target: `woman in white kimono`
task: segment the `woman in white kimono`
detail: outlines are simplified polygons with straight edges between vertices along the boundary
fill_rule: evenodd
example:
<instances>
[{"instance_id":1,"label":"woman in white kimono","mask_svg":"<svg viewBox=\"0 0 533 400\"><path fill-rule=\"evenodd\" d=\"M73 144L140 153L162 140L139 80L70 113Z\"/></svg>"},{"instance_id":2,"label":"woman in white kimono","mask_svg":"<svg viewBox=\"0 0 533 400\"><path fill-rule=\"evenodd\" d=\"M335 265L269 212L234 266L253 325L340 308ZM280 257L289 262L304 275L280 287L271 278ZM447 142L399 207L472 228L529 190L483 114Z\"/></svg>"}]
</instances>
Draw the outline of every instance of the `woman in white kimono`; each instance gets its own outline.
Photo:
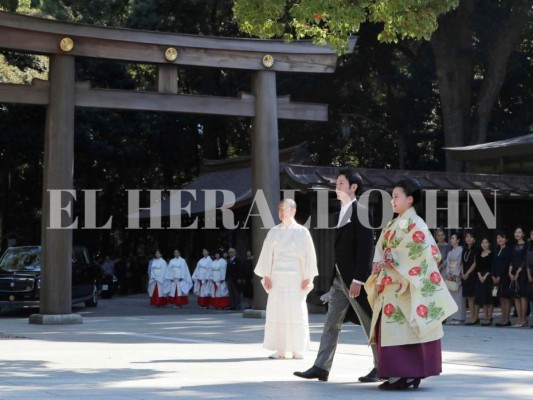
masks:
<instances>
[{"instance_id":1,"label":"woman in white kimono","mask_svg":"<svg viewBox=\"0 0 533 400\"><path fill-rule=\"evenodd\" d=\"M211 303L211 299L213 292L211 277L212 271L212 260L207 249L202 250L203 258L198 261L196 268L192 276L194 283L194 292L197 296L198 305L203 308L208 308Z\"/></svg>"},{"instance_id":2,"label":"woman in white kimono","mask_svg":"<svg viewBox=\"0 0 533 400\"><path fill-rule=\"evenodd\" d=\"M224 309L230 307L230 300L229 293L227 285L225 281L226 277L227 265L227 261L221 257L221 251L217 250L214 254L215 258L212 262L212 273L211 277L213 292L212 300L211 301L211 305L217 309Z\"/></svg>"},{"instance_id":3,"label":"woman in white kimono","mask_svg":"<svg viewBox=\"0 0 533 400\"><path fill-rule=\"evenodd\" d=\"M292 199L285 199L279 203L278 211L281 224L276 226L269 231L263 245L261 253L254 271L258 276L263 277L262 284L268 294L264 340L263 348L277 351L270 358L278 359L283 358L303 358L303 352L308 349L310 340L306 297L313 287L313 278L318 275L316 256L313 241L308 230L295 222L296 204Z\"/></svg>"},{"instance_id":4,"label":"woman in white kimono","mask_svg":"<svg viewBox=\"0 0 533 400\"><path fill-rule=\"evenodd\" d=\"M180 251L175 250L173 259L169 261L168 268L168 279L167 281L169 285L168 294L168 301L176 307L181 308L182 305L188 304L188 295L193 284L189 269L185 260L180 255Z\"/></svg>"},{"instance_id":5,"label":"woman in white kimono","mask_svg":"<svg viewBox=\"0 0 533 400\"><path fill-rule=\"evenodd\" d=\"M413 179L407 178L397 183L393 191L392 201L393 211L399 215L387 224L376 245L372 274L366 282L365 287L373 312L369 342L377 344L378 362L377 374L379 378L388 379L378 387L383 390L402 390L411 387L418 388L421 380L429 376L438 375L442 372L441 339L443 335L442 321L457 309L438 269L440 258L440 252L426 224L417 214L413 207L421 198L421 189L419 183Z\"/></svg>"},{"instance_id":6,"label":"woman in white kimono","mask_svg":"<svg viewBox=\"0 0 533 400\"><path fill-rule=\"evenodd\" d=\"M156 250L154 259L151 260L149 269L150 271L148 288L148 292L150 296L150 304L154 306L161 307L165 306L167 303L167 295L166 291L167 287L167 262L162 258L159 250Z\"/></svg>"},{"instance_id":7,"label":"woman in white kimono","mask_svg":"<svg viewBox=\"0 0 533 400\"><path fill-rule=\"evenodd\" d=\"M464 299L462 295L462 281L461 277L462 265L462 257L463 249L460 245L461 239L457 233L453 233L450 237L450 244L452 248L448 253L446 262L446 266L443 272L444 278L449 281L457 283L457 290L449 290L458 307L457 312L450 316L449 320L445 323L452 325L464 324L465 320L465 316Z\"/></svg>"}]
</instances>

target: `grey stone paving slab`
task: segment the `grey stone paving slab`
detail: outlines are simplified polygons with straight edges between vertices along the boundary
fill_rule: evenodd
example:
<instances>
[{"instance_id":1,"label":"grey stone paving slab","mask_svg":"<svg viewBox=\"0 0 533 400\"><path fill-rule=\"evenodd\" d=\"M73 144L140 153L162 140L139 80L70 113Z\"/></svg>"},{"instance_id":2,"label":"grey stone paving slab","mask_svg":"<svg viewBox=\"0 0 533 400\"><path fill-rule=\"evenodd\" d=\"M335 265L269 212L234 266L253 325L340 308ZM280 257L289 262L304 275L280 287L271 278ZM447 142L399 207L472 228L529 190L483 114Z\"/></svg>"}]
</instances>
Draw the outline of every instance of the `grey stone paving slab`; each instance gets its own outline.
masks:
<instances>
[{"instance_id":1,"label":"grey stone paving slab","mask_svg":"<svg viewBox=\"0 0 533 400\"><path fill-rule=\"evenodd\" d=\"M302 380L292 375L294 371L307 369L312 365L319 343L324 315L310 315L312 347L304 360L271 360L266 357L272 352L261 348L264 320L242 317L241 313L192 309L180 314L174 310L152 310L135 297L129 309L123 304L128 298L103 303L101 312L77 310L83 317L83 324L56 326L29 325L26 317L0 314L0 400L81 399L109 400L139 399L327 399L533 399L533 329L468 326L446 326L443 342L443 374L423 381L419 389L393 393L385 393L377 389L377 384L360 384L356 377L366 374L372 365L371 354L360 327L348 324L344 325L329 381L323 382ZM118 303L117 313L107 308ZM136 316L131 308L136 307L142 310ZM130 314L119 315L126 309Z\"/></svg>"}]
</instances>

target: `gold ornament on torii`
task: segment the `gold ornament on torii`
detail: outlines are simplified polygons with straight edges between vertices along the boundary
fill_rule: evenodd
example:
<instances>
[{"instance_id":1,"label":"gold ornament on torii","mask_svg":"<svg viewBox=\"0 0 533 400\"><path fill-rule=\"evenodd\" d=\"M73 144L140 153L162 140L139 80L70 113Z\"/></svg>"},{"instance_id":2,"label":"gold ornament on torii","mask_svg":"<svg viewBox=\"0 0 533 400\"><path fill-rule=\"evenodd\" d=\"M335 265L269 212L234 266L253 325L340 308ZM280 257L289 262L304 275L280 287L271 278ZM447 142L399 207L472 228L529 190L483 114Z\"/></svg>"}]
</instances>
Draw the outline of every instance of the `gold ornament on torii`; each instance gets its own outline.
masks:
<instances>
[{"instance_id":1,"label":"gold ornament on torii","mask_svg":"<svg viewBox=\"0 0 533 400\"><path fill-rule=\"evenodd\" d=\"M73 49L74 45L74 41L72 39L68 37L64 37L63 40L62 38L59 45L61 50L65 52L69 52Z\"/></svg>"}]
</instances>

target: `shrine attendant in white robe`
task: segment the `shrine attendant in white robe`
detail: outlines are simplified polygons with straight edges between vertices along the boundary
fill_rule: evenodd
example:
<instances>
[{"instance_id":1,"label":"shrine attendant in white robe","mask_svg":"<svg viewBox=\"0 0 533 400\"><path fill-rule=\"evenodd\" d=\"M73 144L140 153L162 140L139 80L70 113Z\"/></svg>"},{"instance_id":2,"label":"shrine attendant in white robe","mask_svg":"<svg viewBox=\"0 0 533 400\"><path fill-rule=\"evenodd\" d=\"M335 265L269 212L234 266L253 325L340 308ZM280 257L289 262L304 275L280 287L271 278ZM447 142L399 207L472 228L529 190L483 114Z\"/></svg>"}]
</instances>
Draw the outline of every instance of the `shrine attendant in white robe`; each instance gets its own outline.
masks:
<instances>
[{"instance_id":1,"label":"shrine attendant in white robe","mask_svg":"<svg viewBox=\"0 0 533 400\"><path fill-rule=\"evenodd\" d=\"M263 245L257 265L254 271L258 276L263 277L262 284L268 294L264 340L264 348L277 351L269 357L277 359L284 358L303 358L303 352L308 349L310 340L306 297L313 287L313 278L318 275L316 256L314 245L308 229L295 222L296 204L292 199L285 199L279 203L278 209L279 217L282 223L276 226L269 231Z\"/></svg>"},{"instance_id":2,"label":"shrine attendant in white robe","mask_svg":"<svg viewBox=\"0 0 533 400\"><path fill-rule=\"evenodd\" d=\"M149 270L149 277L148 292L150 296L150 304L154 306L161 307L167 305L167 297L166 288L168 287L166 282L167 278L167 262L161 257L161 253L157 249L154 259L151 260Z\"/></svg>"},{"instance_id":3,"label":"shrine attendant in white robe","mask_svg":"<svg viewBox=\"0 0 533 400\"><path fill-rule=\"evenodd\" d=\"M169 285L168 294L169 292L168 299L169 303L179 307L188 304L188 295L193 284L189 269L185 260L180 257L180 251L175 250L173 259L169 261L168 268L168 279L167 281Z\"/></svg>"},{"instance_id":4,"label":"shrine attendant in white robe","mask_svg":"<svg viewBox=\"0 0 533 400\"><path fill-rule=\"evenodd\" d=\"M198 261L196 268L192 276L194 283L194 292L197 296L198 305L203 308L208 308L211 303L211 299L213 292L213 288L211 279L212 271L212 260L207 249L202 250L203 258Z\"/></svg>"},{"instance_id":5,"label":"shrine attendant in white robe","mask_svg":"<svg viewBox=\"0 0 533 400\"><path fill-rule=\"evenodd\" d=\"M221 252L217 250L214 254L215 258L212 263L212 274L213 296L211 300L211 305L218 309L222 309L229 308L231 304L230 303L229 291L226 282L227 261L221 257Z\"/></svg>"}]
</instances>

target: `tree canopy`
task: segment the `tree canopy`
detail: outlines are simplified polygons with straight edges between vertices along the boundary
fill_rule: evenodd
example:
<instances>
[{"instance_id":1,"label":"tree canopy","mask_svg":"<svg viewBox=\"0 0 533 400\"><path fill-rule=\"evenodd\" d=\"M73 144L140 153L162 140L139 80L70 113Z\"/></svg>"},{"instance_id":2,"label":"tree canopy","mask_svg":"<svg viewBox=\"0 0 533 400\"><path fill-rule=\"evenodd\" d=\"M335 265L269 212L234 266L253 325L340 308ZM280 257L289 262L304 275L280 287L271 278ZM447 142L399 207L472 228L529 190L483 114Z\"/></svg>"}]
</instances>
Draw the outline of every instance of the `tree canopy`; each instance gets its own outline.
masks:
<instances>
[{"instance_id":1,"label":"tree canopy","mask_svg":"<svg viewBox=\"0 0 533 400\"><path fill-rule=\"evenodd\" d=\"M359 31L363 22L379 23L382 27L377 39L384 42L396 42L400 39L416 38L428 40L437 27L437 17L458 6L460 0L298 0L273 0L269 1L255 0L235 0L234 9L235 17L242 31L261 38L283 37L287 40L299 39L310 36L317 45L329 45L334 48L341 54L346 51L348 38L355 32Z\"/></svg>"},{"instance_id":2,"label":"tree canopy","mask_svg":"<svg viewBox=\"0 0 533 400\"><path fill-rule=\"evenodd\" d=\"M234 12L241 30L249 34L265 38L277 36L290 40L308 37L320 45L329 45L341 53L345 52L348 36L359 31L364 20L379 25L380 31L377 36L379 41L398 43L401 49L409 39L431 39L439 95L445 146L453 147L485 142L491 135L493 124L491 118L502 88L512 69L508 67L510 61L521 51L530 47L532 30L531 15L531 2L527 0L417 0L370 0L366 1L344 0L276 0L268 2L257 0L235 0ZM460 171L463 167L460 163L447 159L447 170Z\"/></svg>"}]
</instances>

